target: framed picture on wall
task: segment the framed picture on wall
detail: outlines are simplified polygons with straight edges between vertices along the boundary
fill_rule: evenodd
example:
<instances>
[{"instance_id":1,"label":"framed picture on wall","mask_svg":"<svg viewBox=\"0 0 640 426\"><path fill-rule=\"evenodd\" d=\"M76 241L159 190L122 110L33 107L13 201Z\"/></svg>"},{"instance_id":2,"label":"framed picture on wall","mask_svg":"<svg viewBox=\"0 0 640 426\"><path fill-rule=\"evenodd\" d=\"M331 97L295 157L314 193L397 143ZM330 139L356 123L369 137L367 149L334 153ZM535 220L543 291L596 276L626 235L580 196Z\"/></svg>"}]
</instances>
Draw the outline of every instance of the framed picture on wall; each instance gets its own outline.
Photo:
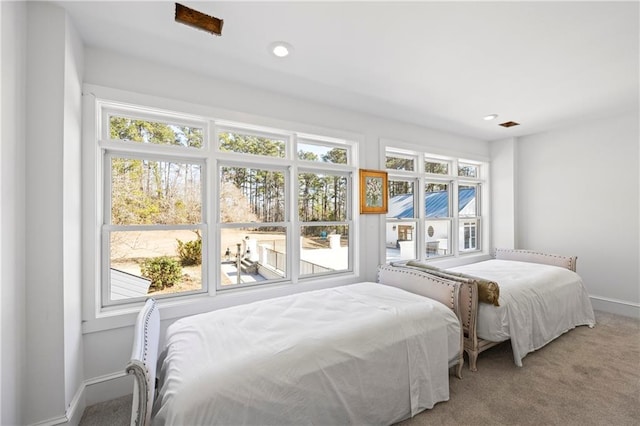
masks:
<instances>
[{"instance_id":1,"label":"framed picture on wall","mask_svg":"<svg viewBox=\"0 0 640 426\"><path fill-rule=\"evenodd\" d=\"M388 191L387 172L372 170L360 169L359 173L360 181L360 214L385 214L388 210Z\"/></svg>"}]
</instances>

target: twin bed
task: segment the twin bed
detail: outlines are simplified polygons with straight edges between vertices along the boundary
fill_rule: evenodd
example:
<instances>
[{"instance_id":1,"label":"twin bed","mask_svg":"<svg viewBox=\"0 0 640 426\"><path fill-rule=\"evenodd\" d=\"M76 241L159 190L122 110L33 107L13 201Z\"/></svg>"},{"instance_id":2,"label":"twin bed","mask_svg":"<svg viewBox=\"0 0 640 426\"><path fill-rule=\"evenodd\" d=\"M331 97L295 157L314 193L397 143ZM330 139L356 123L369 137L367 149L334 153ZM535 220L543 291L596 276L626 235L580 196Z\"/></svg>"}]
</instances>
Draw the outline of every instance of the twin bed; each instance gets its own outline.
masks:
<instances>
[{"instance_id":1,"label":"twin bed","mask_svg":"<svg viewBox=\"0 0 640 426\"><path fill-rule=\"evenodd\" d=\"M153 353L157 351L159 322L156 303L149 299L140 313L135 332L137 343L128 368L136 377L132 420L134 424L149 424L153 405L153 424L165 425L193 424L391 424L412 416L449 398L449 374L452 367L460 376L463 362L462 329L457 315L459 284L413 272L408 280L428 284L427 297L378 283L368 282L302 293L238 306L180 319L167 328L165 348L158 364ZM409 274L400 270L389 269L381 274L382 284L405 281ZM160 367L157 399L153 393L156 363Z\"/></svg>"},{"instance_id":2,"label":"twin bed","mask_svg":"<svg viewBox=\"0 0 640 426\"><path fill-rule=\"evenodd\" d=\"M522 360L527 354L540 348L569 330L582 325L595 326L595 317L590 300L581 278L576 272L576 257L542 253L527 250L495 249L493 259L444 270L416 262L396 264L398 268L415 269L460 283L460 301L470 306L461 313L470 312L470 318L463 318L464 337L464 348L468 355L470 369L477 372L477 358L481 352L510 339L515 364L522 367ZM488 295L482 292L488 288Z\"/></svg>"},{"instance_id":3,"label":"twin bed","mask_svg":"<svg viewBox=\"0 0 640 426\"><path fill-rule=\"evenodd\" d=\"M379 267L377 283L368 282L296 294L215 311L178 320L167 329L166 342L158 363L159 317L155 301L149 299L137 319L133 355L126 370L136 376L131 424L150 424L153 414L153 424L393 424L449 399L449 379L452 368L460 378L464 351L468 352L472 370L479 352L497 342L509 339L519 342L521 321L535 330L532 341L513 345L516 364L529 352L577 325L595 323L582 283L568 285L564 276L548 292L523 290L528 284L517 278L513 291L502 283L518 273L519 264L505 272L507 265L487 264L480 270L469 270L470 264L450 273L495 274L500 284L500 306L493 306L493 320L478 300L478 282L465 276L454 279L411 265L387 265ZM524 276L536 275L526 262L501 259L489 261L525 263ZM499 323L501 328L485 335L484 326L488 322ZM157 398L155 392L156 364L160 368ZM519 317L510 307L531 309ZM529 308L520 302L520 292L530 299ZM554 270L570 270L547 265L557 275L567 275Z\"/></svg>"}]
</instances>

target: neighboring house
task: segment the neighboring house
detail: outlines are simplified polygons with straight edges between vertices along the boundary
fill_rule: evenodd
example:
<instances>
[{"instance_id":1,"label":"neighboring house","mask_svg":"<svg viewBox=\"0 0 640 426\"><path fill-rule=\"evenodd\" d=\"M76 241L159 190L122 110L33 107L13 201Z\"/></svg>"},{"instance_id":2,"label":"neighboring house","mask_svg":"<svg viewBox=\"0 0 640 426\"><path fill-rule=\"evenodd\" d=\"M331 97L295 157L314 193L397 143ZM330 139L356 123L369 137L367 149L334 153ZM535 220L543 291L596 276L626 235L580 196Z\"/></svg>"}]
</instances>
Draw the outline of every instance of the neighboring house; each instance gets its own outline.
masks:
<instances>
[{"instance_id":1,"label":"neighboring house","mask_svg":"<svg viewBox=\"0 0 640 426\"><path fill-rule=\"evenodd\" d=\"M448 241L450 233L449 229L450 205L450 194L447 190L426 193L425 216L428 220L425 238L427 255L442 255L447 254L449 247ZM401 258L415 258L414 243L402 245L402 242L415 240L413 222L400 223L387 222L386 229L386 247L401 249ZM387 218L401 219L414 219L414 194L403 194L390 198ZM475 216L476 208L476 188L464 188L459 190L458 208L460 217ZM469 238L469 233L461 232L460 239L460 248L469 248L469 242L464 240Z\"/></svg>"},{"instance_id":2,"label":"neighboring house","mask_svg":"<svg viewBox=\"0 0 640 426\"><path fill-rule=\"evenodd\" d=\"M439 191L437 192L431 192L426 194L425 212L427 218L441 218L449 216L449 191ZM390 198L387 218L405 219L414 217L414 198L413 194L404 194ZM471 212L475 212L475 188L459 189L459 207L460 215L464 216L467 211Z\"/></svg>"},{"instance_id":3,"label":"neighboring house","mask_svg":"<svg viewBox=\"0 0 640 426\"><path fill-rule=\"evenodd\" d=\"M111 298L120 300L135 297L147 296L149 288L151 284L151 280L116 269L111 268L110 272L111 276Z\"/></svg>"}]
</instances>

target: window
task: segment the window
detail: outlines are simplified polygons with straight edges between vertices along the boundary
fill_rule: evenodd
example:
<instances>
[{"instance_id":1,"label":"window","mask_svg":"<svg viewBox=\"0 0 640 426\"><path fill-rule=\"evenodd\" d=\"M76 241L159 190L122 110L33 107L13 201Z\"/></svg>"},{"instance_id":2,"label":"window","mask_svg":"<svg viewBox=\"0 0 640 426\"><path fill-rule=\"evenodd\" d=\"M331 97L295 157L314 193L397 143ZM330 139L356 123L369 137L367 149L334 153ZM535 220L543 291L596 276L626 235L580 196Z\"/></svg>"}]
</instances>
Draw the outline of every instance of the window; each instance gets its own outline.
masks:
<instances>
[{"instance_id":1,"label":"window","mask_svg":"<svg viewBox=\"0 0 640 426\"><path fill-rule=\"evenodd\" d=\"M353 271L352 176L355 170L354 143L343 140L237 123L218 122L214 119L97 100L99 120L97 144L102 172L100 182L102 197L98 199L100 215L100 291L102 307L140 301L151 295L156 298L209 294L233 288L254 287Z\"/></svg>"},{"instance_id":2,"label":"window","mask_svg":"<svg viewBox=\"0 0 640 426\"><path fill-rule=\"evenodd\" d=\"M449 162L441 160L427 158L424 163L425 165L425 173L429 173L445 175L449 175L450 166Z\"/></svg>"},{"instance_id":3,"label":"window","mask_svg":"<svg viewBox=\"0 0 640 426\"><path fill-rule=\"evenodd\" d=\"M219 199L220 231L219 243L225 254L222 260L218 289L251 285L267 281L287 278L287 267L278 256L285 256L287 243L285 198L286 176L285 170L278 168L271 169L256 165L252 167L228 166L221 162L220 167ZM261 273L260 268L269 268L269 274ZM271 141L265 141L267 146Z\"/></svg>"},{"instance_id":4,"label":"window","mask_svg":"<svg viewBox=\"0 0 640 426\"><path fill-rule=\"evenodd\" d=\"M450 243L453 218L451 206L451 193L453 185L449 182L426 180L424 194L425 198L425 223L426 227L425 242L425 257L430 258L450 254L451 252Z\"/></svg>"},{"instance_id":5,"label":"window","mask_svg":"<svg viewBox=\"0 0 640 426\"><path fill-rule=\"evenodd\" d=\"M300 225L301 246L300 251L300 275L304 276L319 273L337 271L345 271L349 269L349 250L350 222L348 218L349 199L348 194L349 180L347 175L324 173L320 174L316 171L300 171L298 175L298 218Z\"/></svg>"},{"instance_id":6,"label":"window","mask_svg":"<svg viewBox=\"0 0 640 426\"><path fill-rule=\"evenodd\" d=\"M167 158L159 148L169 146L187 150L202 148L204 128L174 121L170 123L139 117L107 114L107 140L123 146L122 150L106 149L103 158L104 182L104 219L102 227L103 252L102 259L102 299L105 306L142 298L151 292L158 296L177 293L190 294L206 291L206 287L203 283L202 243L207 234L203 219L203 163L196 159L182 159L178 156ZM142 155L134 145L143 145L146 152Z\"/></svg>"},{"instance_id":7,"label":"window","mask_svg":"<svg viewBox=\"0 0 640 426\"><path fill-rule=\"evenodd\" d=\"M459 246L461 251L472 251L480 249L477 244L479 231L479 200L480 184L468 184L461 182L458 187L458 215L460 219ZM474 167L477 174L477 166Z\"/></svg>"},{"instance_id":8,"label":"window","mask_svg":"<svg viewBox=\"0 0 640 426\"><path fill-rule=\"evenodd\" d=\"M397 170L414 171L416 162L415 157L401 153L391 152L387 152L385 164L387 169Z\"/></svg>"},{"instance_id":9,"label":"window","mask_svg":"<svg viewBox=\"0 0 640 426\"><path fill-rule=\"evenodd\" d=\"M348 164L348 156L349 150L342 146L331 145L325 142L320 144L316 141L307 140L299 138L297 144L297 151L298 159L307 161L333 163L336 164Z\"/></svg>"},{"instance_id":10,"label":"window","mask_svg":"<svg viewBox=\"0 0 640 426\"><path fill-rule=\"evenodd\" d=\"M259 156L263 156L285 158L285 150L286 144L284 135L271 135L255 133L250 133L242 129L221 129L218 133L218 146L220 151L249 154Z\"/></svg>"},{"instance_id":11,"label":"window","mask_svg":"<svg viewBox=\"0 0 640 426\"><path fill-rule=\"evenodd\" d=\"M476 165L471 164L459 163L458 168L458 176L469 177L474 177L474 178L478 177L478 166Z\"/></svg>"},{"instance_id":12,"label":"window","mask_svg":"<svg viewBox=\"0 0 640 426\"><path fill-rule=\"evenodd\" d=\"M408 153L404 150L400 156L395 148L386 148L387 171L389 175L389 212L386 218L386 258L388 262L401 259L426 259L458 255L482 250L480 237L481 221L481 188L484 182L481 178L484 163L432 155L425 153ZM416 159L415 164L423 165L422 169L415 170L411 167L398 167L400 157ZM420 188L419 192L413 191L416 187Z\"/></svg>"},{"instance_id":13,"label":"window","mask_svg":"<svg viewBox=\"0 0 640 426\"><path fill-rule=\"evenodd\" d=\"M416 244L415 231L417 228L417 213L415 210L415 192L414 194L415 181L398 178L388 179L389 203L389 209L387 215L387 224L385 233L387 256L388 261L416 258Z\"/></svg>"},{"instance_id":14,"label":"window","mask_svg":"<svg viewBox=\"0 0 640 426\"><path fill-rule=\"evenodd\" d=\"M476 223L474 222L463 221L461 226L462 228L462 241L461 248L464 250L476 249L477 247L476 243L477 227Z\"/></svg>"}]
</instances>

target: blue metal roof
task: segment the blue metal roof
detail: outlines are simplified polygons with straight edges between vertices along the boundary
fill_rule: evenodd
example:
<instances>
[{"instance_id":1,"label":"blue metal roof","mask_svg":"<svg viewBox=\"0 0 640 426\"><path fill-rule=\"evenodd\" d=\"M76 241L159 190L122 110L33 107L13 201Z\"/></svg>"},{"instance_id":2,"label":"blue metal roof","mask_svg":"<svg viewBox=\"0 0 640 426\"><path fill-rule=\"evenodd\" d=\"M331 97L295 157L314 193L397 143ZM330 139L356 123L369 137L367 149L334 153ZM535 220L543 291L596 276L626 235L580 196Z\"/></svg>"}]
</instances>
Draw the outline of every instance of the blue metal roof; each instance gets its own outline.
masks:
<instances>
[{"instance_id":1,"label":"blue metal roof","mask_svg":"<svg viewBox=\"0 0 640 426\"><path fill-rule=\"evenodd\" d=\"M448 191L438 191L426 194L425 212L427 218L449 217L449 195ZM405 218L414 218L413 204L414 198L412 194L404 194L393 197L389 200L389 208L387 216L400 219ZM461 210L469 204L475 197L475 188L464 188L459 190L459 210Z\"/></svg>"}]
</instances>

